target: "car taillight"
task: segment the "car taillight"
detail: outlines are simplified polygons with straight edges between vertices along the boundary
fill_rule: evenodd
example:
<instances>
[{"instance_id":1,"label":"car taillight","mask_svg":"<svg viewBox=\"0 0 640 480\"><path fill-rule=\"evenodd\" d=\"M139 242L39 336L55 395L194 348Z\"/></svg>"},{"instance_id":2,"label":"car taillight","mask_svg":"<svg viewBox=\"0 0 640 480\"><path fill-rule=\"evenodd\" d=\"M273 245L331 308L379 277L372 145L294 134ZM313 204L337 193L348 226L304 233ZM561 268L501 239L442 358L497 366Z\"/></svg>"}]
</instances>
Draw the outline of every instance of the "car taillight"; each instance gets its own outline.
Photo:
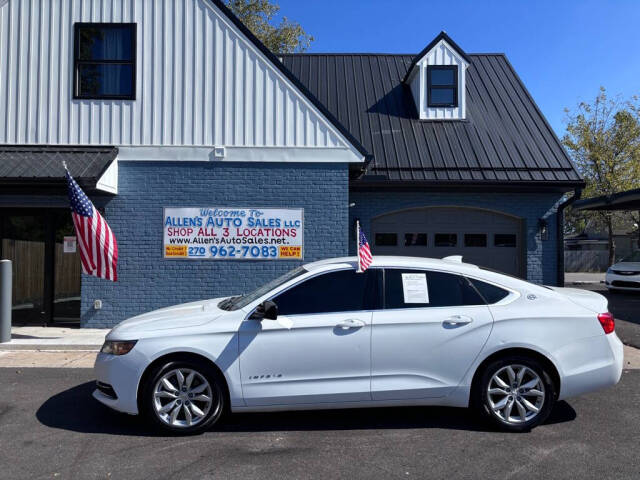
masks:
<instances>
[{"instance_id":1,"label":"car taillight","mask_svg":"<svg viewBox=\"0 0 640 480\"><path fill-rule=\"evenodd\" d=\"M597 316L600 323L605 333L605 334L609 334L613 332L615 328L615 322L613 314L609 312L601 313Z\"/></svg>"}]
</instances>

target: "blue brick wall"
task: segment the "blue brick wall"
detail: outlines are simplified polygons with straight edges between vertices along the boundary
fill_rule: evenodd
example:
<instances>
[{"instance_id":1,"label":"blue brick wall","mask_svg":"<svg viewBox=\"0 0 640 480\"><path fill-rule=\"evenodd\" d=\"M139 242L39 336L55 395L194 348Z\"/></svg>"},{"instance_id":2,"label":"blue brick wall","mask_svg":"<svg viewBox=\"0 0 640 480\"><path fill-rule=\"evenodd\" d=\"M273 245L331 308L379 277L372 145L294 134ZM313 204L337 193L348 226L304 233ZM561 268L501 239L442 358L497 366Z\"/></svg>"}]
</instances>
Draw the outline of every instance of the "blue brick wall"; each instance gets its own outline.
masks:
<instances>
[{"instance_id":1,"label":"blue brick wall","mask_svg":"<svg viewBox=\"0 0 640 480\"><path fill-rule=\"evenodd\" d=\"M155 162L120 162L119 167L119 194L111 199L94 199L95 204L104 206L106 218L117 238L119 249L118 283L114 283L83 275L82 286L81 323L83 327L108 327L136 314L179 303L246 292L303 263L299 261L261 261L167 260L163 258L162 241L163 206L203 207L207 206L304 208L304 262L346 254L348 249L348 167L344 164L245 163ZM102 310L93 310L94 299L102 299Z\"/></svg>"},{"instance_id":2,"label":"blue brick wall","mask_svg":"<svg viewBox=\"0 0 640 480\"><path fill-rule=\"evenodd\" d=\"M349 209L349 244L350 255L356 252L355 234L353 226L356 218L360 219L361 226L371 242L370 233L371 219L385 213L414 207L437 206L459 206L481 208L498 211L524 218L526 223L527 279L533 282L553 285L557 284L557 235L556 214L561 195L554 193L463 193L389 192L351 192L349 201L356 204ZM538 221L541 217L547 220L549 233L547 240L542 240L538 231Z\"/></svg>"}]
</instances>

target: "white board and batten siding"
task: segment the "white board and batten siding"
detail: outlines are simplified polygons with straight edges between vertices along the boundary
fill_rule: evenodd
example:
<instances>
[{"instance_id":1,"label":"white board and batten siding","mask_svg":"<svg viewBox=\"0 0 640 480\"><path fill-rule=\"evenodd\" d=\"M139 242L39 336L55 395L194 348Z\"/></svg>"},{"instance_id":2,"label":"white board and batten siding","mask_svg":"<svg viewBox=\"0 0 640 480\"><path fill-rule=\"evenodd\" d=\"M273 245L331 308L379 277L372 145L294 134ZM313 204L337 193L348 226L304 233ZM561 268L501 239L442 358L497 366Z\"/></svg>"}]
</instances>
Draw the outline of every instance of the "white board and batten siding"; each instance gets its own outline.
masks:
<instances>
[{"instance_id":1,"label":"white board and batten siding","mask_svg":"<svg viewBox=\"0 0 640 480\"><path fill-rule=\"evenodd\" d=\"M256 153L256 149L266 152L272 151L294 159L304 159L305 152L313 153L309 158L323 158L327 161L362 161L362 156L335 127L211 1L199 0L0 0L0 144L99 145L117 145L123 154L135 157L134 147L188 147L189 156L211 153L211 147L225 147L228 159L244 159L243 151L252 149L252 160L268 160L269 155ZM133 22L137 23L136 74L136 100L73 100L73 28L75 22ZM147 152L159 152L159 148L143 149Z\"/></svg>"},{"instance_id":2,"label":"white board and batten siding","mask_svg":"<svg viewBox=\"0 0 640 480\"><path fill-rule=\"evenodd\" d=\"M448 119L457 120L466 118L466 76L465 71L469 64L454 49L449 46L445 40L441 40L418 61L409 79L409 84L421 119L427 119L431 120L440 119L444 120ZM458 66L458 107L429 107L427 95L427 69L429 65L454 65Z\"/></svg>"}]
</instances>

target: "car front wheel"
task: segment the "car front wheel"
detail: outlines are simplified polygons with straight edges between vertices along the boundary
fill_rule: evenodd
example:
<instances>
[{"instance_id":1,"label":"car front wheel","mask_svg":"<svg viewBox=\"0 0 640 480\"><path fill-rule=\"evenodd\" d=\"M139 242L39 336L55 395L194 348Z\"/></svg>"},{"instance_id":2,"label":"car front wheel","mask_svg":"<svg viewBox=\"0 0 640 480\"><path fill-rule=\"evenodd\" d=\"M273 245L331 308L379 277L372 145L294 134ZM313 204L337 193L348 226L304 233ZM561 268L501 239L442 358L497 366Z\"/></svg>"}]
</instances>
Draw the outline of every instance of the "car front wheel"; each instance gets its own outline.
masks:
<instances>
[{"instance_id":1,"label":"car front wheel","mask_svg":"<svg viewBox=\"0 0 640 480\"><path fill-rule=\"evenodd\" d=\"M222 416L225 405L225 399L219 374L209 367L192 361L171 361L156 368L149 377L143 392L144 412L152 423L163 430L173 433L182 434L193 434L202 432L217 422Z\"/></svg>"},{"instance_id":2,"label":"car front wheel","mask_svg":"<svg viewBox=\"0 0 640 480\"><path fill-rule=\"evenodd\" d=\"M552 410L556 397L555 387L548 373L540 362L532 358L516 356L511 356L496 360L487 366L482 373L481 380L475 393L476 403L480 408L482 413L496 426L504 430L516 432L527 431L544 422Z\"/></svg>"}]
</instances>

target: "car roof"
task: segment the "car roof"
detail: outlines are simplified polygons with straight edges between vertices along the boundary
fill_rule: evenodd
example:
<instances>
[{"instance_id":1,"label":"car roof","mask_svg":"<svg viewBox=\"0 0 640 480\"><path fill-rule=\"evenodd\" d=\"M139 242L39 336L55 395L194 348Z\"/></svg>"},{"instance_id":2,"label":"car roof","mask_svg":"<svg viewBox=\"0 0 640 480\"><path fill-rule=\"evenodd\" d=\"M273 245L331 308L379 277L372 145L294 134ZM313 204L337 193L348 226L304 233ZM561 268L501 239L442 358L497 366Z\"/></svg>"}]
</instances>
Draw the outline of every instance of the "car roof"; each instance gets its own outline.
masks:
<instances>
[{"instance_id":1,"label":"car roof","mask_svg":"<svg viewBox=\"0 0 640 480\"><path fill-rule=\"evenodd\" d=\"M408 267L441 269L453 271L477 271L479 267L472 264L462 262L462 256L453 256L440 259L421 257L395 256L375 255L370 267ZM304 268L311 271L330 265L348 264L356 268L358 261L358 257L354 256L344 257L331 258L305 264Z\"/></svg>"}]
</instances>

